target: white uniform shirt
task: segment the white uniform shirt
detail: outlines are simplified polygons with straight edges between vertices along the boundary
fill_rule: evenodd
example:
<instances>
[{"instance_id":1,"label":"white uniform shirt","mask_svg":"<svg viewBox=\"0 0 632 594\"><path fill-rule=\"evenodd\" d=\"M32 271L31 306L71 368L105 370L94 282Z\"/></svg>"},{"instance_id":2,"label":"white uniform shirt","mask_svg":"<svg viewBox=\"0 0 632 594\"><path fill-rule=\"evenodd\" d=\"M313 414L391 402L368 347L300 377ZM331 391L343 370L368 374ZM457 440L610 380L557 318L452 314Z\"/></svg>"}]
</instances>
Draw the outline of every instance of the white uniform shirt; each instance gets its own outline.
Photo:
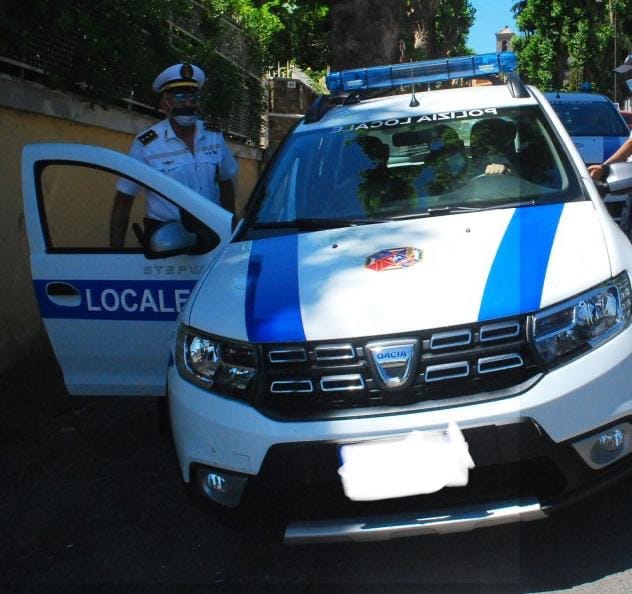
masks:
<instances>
[{"instance_id":1,"label":"white uniform shirt","mask_svg":"<svg viewBox=\"0 0 632 594\"><path fill-rule=\"evenodd\" d=\"M221 132L205 129L203 121L196 122L196 128L193 154L182 139L177 137L167 118L137 136L132 144L129 155L172 177L216 203L220 205L219 181L228 181L238 172L238 164L228 149ZM146 217L159 220L180 220L179 211L177 206L149 190L146 197ZM127 178L120 178L116 186L117 190L134 197L142 187Z\"/></svg>"}]
</instances>

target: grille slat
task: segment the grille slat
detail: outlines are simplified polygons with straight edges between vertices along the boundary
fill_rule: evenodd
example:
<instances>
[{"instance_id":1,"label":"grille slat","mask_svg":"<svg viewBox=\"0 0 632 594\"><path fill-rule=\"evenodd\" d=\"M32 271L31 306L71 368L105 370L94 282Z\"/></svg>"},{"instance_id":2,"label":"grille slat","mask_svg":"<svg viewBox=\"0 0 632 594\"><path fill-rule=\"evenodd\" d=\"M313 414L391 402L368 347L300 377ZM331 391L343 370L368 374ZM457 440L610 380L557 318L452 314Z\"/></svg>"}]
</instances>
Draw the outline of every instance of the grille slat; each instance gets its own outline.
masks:
<instances>
[{"instance_id":1,"label":"grille slat","mask_svg":"<svg viewBox=\"0 0 632 594\"><path fill-rule=\"evenodd\" d=\"M408 406L415 403L424 406L439 406L443 400L475 402L477 398L486 399L510 392L543 372L526 338L526 317L406 334L406 338L395 335L379 337L373 336L336 342L277 345L262 345L264 368L254 406L281 418L306 418L346 409ZM390 389L373 380L377 370L367 345L383 342L390 344L415 341L420 345L412 363L411 379L401 387Z\"/></svg>"}]
</instances>

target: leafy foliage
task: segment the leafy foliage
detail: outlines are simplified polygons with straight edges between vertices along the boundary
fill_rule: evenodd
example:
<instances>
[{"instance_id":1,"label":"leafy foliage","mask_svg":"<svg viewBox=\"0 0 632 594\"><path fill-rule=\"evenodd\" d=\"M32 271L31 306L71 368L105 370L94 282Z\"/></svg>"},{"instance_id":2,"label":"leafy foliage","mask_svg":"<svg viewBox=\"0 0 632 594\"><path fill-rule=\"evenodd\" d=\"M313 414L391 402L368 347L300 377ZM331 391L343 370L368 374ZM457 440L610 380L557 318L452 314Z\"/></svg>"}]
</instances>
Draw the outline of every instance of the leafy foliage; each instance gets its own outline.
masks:
<instances>
[{"instance_id":1,"label":"leafy foliage","mask_svg":"<svg viewBox=\"0 0 632 594\"><path fill-rule=\"evenodd\" d=\"M524 36L514 38L514 47L518 54L521 74L530 82L544 90L559 89L577 90L585 82L589 82L594 90L613 95L613 67L621 63L632 48L632 0L523 0L513 5L518 25ZM627 95L620 79L617 96ZM617 50L615 56L615 24L616 30Z\"/></svg>"},{"instance_id":2,"label":"leafy foliage","mask_svg":"<svg viewBox=\"0 0 632 594\"><path fill-rule=\"evenodd\" d=\"M88 0L46 0L4 0L0 5L0 53L37 66L40 57L53 47L65 50L64 59L53 64L47 63L48 82L54 86L81 93L93 102L105 105L130 97L152 106L157 98L151 91L151 84L156 74L169 65L181 61L191 61L203 67L208 75L210 94L204 99L211 120L219 122L228 118L234 105L243 98L244 87L248 87L248 113L261 115L263 106L263 91L260 84L253 85L246 81L243 69L218 55L215 51L222 32L218 16L228 17L239 24L246 37L248 69L259 74L269 58L268 48L274 35L282 26L280 20L265 6L257 7L249 0L166 0L102 0L95 2ZM251 135L258 139L258 122L255 116Z\"/></svg>"}]
</instances>

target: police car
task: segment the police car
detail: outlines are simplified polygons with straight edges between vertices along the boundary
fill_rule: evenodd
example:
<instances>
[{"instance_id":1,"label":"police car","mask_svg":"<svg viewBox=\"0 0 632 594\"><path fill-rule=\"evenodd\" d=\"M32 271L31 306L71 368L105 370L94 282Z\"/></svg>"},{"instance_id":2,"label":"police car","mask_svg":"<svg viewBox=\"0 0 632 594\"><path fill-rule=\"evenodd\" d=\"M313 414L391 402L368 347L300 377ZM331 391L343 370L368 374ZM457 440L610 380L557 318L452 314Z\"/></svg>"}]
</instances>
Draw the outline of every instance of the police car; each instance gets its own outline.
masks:
<instances>
[{"instance_id":1,"label":"police car","mask_svg":"<svg viewBox=\"0 0 632 594\"><path fill-rule=\"evenodd\" d=\"M167 390L173 436L184 481L209 504L243 518L268 517L289 543L380 539L464 530L546 517L553 509L632 471L632 291L632 245L612 220L581 158L552 107L538 90L524 85L515 73L515 55L504 53L339 72L327 76L331 94L319 98L278 151L252 194L244 219L235 224L227 212L159 172L112 150L76 145L50 144L26 146L23 158L24 193L34 284L44 320L70 394L159 394ZM73 193L63 173L72 166L128 177L168 198L213 233L198 234L176 221L157 228L142 249L81 248L79 240L54 241L59 228L73 227L73 221L51 221L56 205L46 195L60 185L59 200L84 201L97 191ZM632 164L612 165L606 188L611 193L630 191Z\"/></svg>"},{"instance_id":2,"label":"police car","mask_svg":"<svg viewBox=\"0 0 632 594\"><path fill-rule=\"evenodd\" d=\"M622 114L611 100L603 95L590 93L568 92L548 92L545 96L554 109L565 126L586 165L601 164L613 154L629 137L629 128ZM607 195L603 198L610 213L626 232L630 232L629 196L621 195L617 196Z\"/></svg>"}]
</instances>

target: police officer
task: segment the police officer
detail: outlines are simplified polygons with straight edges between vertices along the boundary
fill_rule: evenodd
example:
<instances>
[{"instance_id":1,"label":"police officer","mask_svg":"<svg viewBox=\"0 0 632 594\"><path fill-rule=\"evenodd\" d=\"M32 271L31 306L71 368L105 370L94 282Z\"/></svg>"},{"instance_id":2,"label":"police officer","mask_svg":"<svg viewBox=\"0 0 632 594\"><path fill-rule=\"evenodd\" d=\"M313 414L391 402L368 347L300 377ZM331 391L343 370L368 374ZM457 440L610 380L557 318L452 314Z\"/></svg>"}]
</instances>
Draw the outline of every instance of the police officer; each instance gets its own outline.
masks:
<instances>
[{"instance_id":1,"label":"police officer","mask_svg":"<svg viewBox=\"0 0 632 594\"><path fill-rule=\"evenodd\" d=\"M174 178L230 211L234 211L234 190L232 180L238 170L238 165L225 143L222 133L207 126L199 119L200 91L205 83L205 75L200 67L189 64L177 64L166 68L156 78L151 88L159 95L159 107L167 115L164 120L139 134L132 143L129 155ZM110 227L110 245L118 249L123 246L133 200L140 189L139 185L128 179L120 178L117 183ZM180 214L177 206L152 192L147 192L145 228L149 230L164 221L179 220Z\"/></svg>"}]
</instances>

